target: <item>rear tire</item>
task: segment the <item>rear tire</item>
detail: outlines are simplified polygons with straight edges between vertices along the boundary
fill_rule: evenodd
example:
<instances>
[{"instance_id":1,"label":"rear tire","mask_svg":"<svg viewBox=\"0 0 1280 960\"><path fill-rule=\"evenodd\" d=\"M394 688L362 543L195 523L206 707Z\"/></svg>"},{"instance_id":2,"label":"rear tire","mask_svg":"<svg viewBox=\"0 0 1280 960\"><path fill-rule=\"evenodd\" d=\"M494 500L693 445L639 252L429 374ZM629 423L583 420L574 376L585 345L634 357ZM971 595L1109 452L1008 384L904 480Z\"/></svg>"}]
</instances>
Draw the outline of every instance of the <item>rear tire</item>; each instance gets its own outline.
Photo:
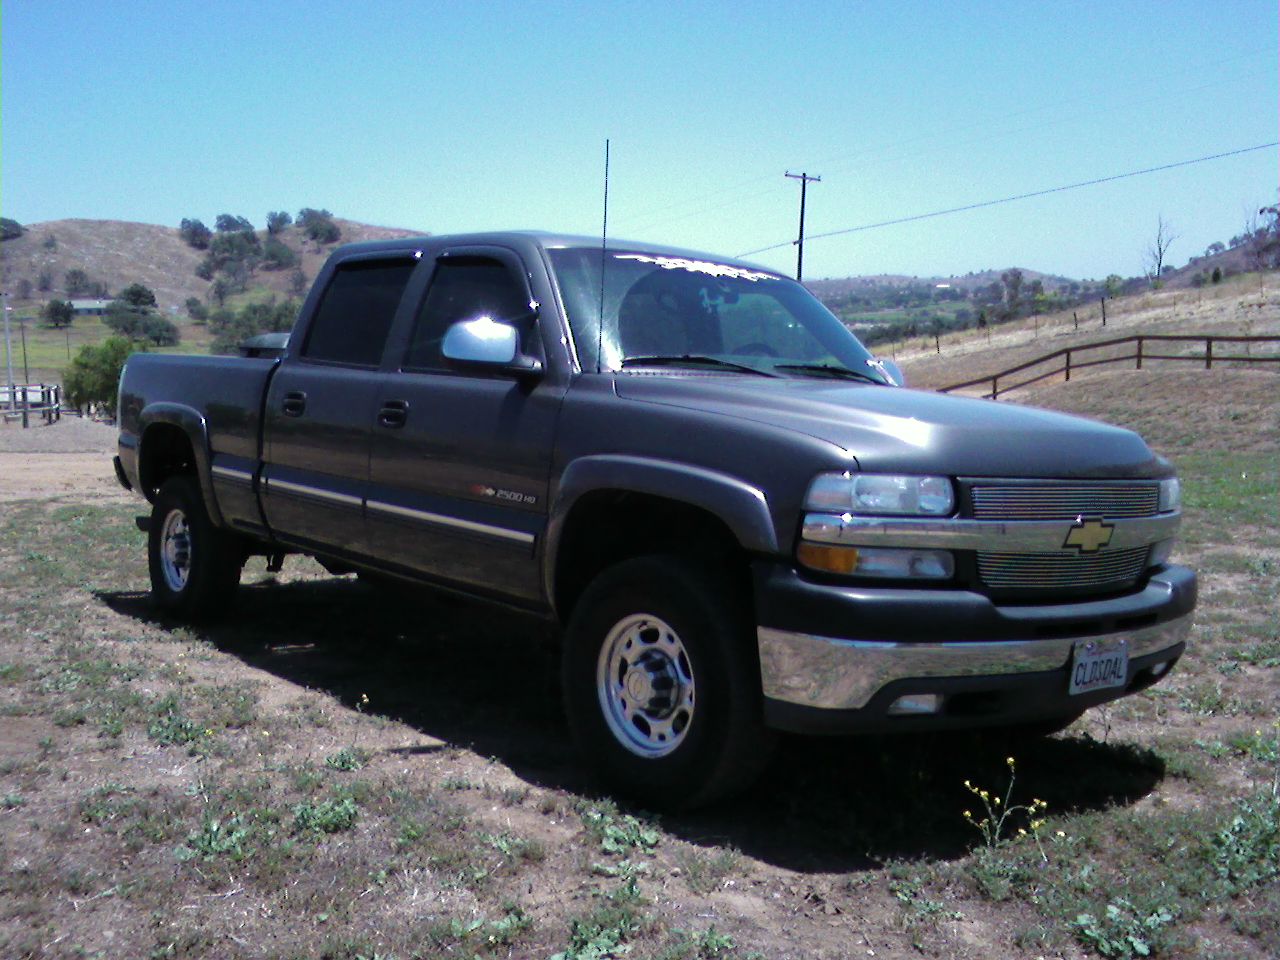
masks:
<instances>
[{"instance_id":1,"label":"rear tire","mask_svg":"<svg viewBox=\"0 0 1280 960\"><path fill-rule=\"evenodd\" d=\"M234 536L214 526L207 513L197 482L191 476L179 475L170 478L163 483L155 499L148 531L148 555L152 601L164 612L185 620L210 620L225 614L235 594L244 560L243 550Z\"/></svg>"},{"instance_id":2,"label":"rear tire","mask_svg":"<svg viewBox=\"0 0 1280 960\"><path fill-rule=\"evenodd\" d=\"M577 744L613 789L652 809L677 810L704 805L747 787L769 759L773 738L763 726L758 662L746 598L724 577L686 559L673 556L651 556L626 561L604 571L588 586L570 618L563 649L562 676L566 713Z\"/></svg>"}]
</instances>

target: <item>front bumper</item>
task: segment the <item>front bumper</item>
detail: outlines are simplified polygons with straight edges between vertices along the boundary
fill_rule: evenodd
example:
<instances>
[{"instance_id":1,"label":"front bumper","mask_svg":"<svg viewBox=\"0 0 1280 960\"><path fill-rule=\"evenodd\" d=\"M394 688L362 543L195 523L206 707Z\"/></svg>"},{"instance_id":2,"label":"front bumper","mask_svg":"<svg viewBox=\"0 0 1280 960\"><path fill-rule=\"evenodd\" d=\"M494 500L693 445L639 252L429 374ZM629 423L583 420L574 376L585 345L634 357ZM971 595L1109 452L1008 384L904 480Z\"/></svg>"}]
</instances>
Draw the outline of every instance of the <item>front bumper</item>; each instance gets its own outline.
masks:
<instances>
[{"instance_id":1,"label":"front bumper","mask_svg":"<svg viewBox=\"0 0 1280 960\"><path fill-rule=\"evenodd\" d=\"M1168 566L1156 572L1142 589L1117 597L1073 603L1000 606L981 594L954 590L874 589L816 584L779 565L762 564L756 568L757 630L766 722L775 728L806 732L857 732L1007 725L1068 717L1089 707L1140 690L1164 676L1183 652L1196 599L1196 575L1186 567ZM1125 639L1129 650L1129 672L1124 685L1077 695L1068 694L1069 672L1074 646L1081 641ZM898 714L893 707L902 697L935 695L935 712Z\"/></svg>"}]
</instances>

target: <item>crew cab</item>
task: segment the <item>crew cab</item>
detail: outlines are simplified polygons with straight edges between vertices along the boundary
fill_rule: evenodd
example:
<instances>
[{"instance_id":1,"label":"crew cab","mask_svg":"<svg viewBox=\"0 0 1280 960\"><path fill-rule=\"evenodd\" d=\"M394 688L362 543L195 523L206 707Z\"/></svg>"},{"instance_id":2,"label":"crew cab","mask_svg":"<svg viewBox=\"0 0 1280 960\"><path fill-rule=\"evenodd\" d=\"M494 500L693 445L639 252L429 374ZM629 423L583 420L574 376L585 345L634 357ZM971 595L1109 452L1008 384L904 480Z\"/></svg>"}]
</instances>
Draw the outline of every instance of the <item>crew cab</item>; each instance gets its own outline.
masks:
<instances>
[{"instance_id":1,"label":"crew cab","mask_svg":"<svg viewBox=\"0 0 1280 960\"><path fill-rule=\"evenodd\" d=\"M311 554L332 570L394 578L521 609L554 625L562 637L563 702L576 741L613 788L658 808L700 805L744 787L763 767L774 731L868 733L982 726L1061 728L1090 707L1143 689L1166 675L1184 651L1196 597L1196 574L1169 561L1181 516L1174 469L1131 431L1033 408L906 389L893 365L879 361L798 282L749 263L656 246L526 231L382 241L339 247L319 275L286 342L259 344L244 357L133 355L120 378L118 477L149 501L148 548L152 596L164 612L192 620L225 613L249 555Z\"/></svg>"}]
</instances>

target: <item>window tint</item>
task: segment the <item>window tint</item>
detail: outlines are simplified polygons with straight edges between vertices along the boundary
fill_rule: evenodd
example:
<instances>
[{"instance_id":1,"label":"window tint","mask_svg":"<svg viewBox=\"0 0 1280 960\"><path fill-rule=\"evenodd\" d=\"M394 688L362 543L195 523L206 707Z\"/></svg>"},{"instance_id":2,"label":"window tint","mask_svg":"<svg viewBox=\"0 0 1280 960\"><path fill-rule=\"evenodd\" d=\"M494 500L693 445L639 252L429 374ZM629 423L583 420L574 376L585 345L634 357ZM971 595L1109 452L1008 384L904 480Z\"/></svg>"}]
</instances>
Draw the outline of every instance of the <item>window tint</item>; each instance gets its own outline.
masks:
<instances>
[{"instance_id":1,"label":"window tint","mask_svg":"<svg viewBox=\"0 0 1280 960\"><path fill-rule=\"evenodd\" d=\"M326 290L309 332L302 354L310 359L376 366L381 358L387 336L404 289L416 264L415 260L405 258L392 261L363 261L340 265Z\"/></svg>"},{"instance_id":2,"label":"window tint","mask_svg":"<svg viewBox=\"0 0 1280 960\"><path fill-rule=\"evenodd\" d=\"M446 331L452 324L485 316L498 321L524 320L521 329L522 349L529 353L533 325L525 320L530 310L523 284L501 262L481 257L459 257L442 260L438 265L417 318L404 364L405 368L439 369L446 366L440 350Z\"/></svg>"}]
</instances>

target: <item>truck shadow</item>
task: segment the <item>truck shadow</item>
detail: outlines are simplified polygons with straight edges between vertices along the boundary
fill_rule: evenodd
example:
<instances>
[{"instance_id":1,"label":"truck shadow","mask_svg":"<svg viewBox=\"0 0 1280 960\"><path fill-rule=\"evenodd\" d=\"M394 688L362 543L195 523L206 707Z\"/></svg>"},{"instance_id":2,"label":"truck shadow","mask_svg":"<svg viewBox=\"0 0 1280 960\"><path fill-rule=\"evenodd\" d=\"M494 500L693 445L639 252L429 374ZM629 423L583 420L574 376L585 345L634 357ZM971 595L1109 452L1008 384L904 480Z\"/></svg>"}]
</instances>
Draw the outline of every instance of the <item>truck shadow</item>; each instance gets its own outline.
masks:
<instances>
[{"instance_id":1,"label":"truck shadow","mask_svg":"<svg viewBox=\"0 0 1280 960\"><path fill-rule=\"evenodd\" d=\"M98 598L120 614L203 638L248 664L294 683L325 691L351 709L367 694L373 711L450 745L498 758L529 785L591 797L601 790L573 749L560 706L557 651L546 627L535 621L462 601L372 588L346 577L280 584L272 582L243 586L229 619L209 626L180 625L158 616L143 593L101 593ZM1052 814L1095 810L1134 802L1152 791L1164 776L1164 762L1148 749L1073 736L1020 742L1000 733L852 738L782 738L777 754L758 782L745 796L703 811L660 817L664 829L701 846L734 848L748 856L800 872L839 872L872 868L894 859L963 857L980 838L961 814L968 809L982 819L981 801L965 787L965 780L1015 806L1043 798ZM1009 756L1017 760L1012 796L1004 800L1010 780Z\"/></svg>"}]
</instances>

